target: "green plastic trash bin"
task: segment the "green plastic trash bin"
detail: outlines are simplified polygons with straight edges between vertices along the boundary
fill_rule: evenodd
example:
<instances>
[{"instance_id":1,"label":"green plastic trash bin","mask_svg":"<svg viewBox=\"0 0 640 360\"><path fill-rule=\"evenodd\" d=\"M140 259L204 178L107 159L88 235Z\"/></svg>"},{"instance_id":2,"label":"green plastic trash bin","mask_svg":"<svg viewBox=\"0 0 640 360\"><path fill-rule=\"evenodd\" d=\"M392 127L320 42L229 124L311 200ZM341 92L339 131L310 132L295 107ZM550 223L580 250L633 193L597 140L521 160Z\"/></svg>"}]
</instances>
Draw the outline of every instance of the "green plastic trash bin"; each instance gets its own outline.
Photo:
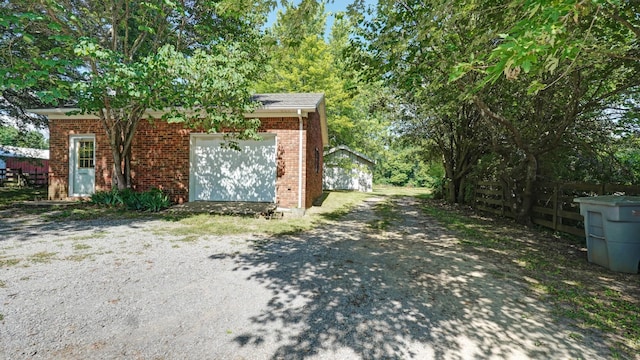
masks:
<instances>
[{"instance_id":1,"label":"green plastic trash bin","mask_svg":"<svg viewBox=\"0 0 640 360\"><path fill-rule=\"evenodd\" d=\"M585 233L587 245L588 258L589 262L604 266L614 271L634 274L640 272L640 196L611 196L580 197L573 200L580 204L580 213L584 218Z\"/></svg>"}]
</instances>

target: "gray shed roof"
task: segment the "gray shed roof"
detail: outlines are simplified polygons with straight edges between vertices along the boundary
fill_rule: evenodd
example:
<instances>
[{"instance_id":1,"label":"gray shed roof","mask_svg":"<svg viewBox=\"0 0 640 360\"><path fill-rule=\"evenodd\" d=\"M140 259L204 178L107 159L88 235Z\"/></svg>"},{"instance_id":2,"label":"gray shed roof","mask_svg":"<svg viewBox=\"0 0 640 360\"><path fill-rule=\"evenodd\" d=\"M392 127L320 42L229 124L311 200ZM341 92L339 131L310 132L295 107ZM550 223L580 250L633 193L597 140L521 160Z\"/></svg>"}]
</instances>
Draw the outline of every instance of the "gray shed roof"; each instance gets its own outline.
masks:
<instances>
[{"instance_id":1,"label":"gray shed roof","mask_svg":"<svg viewBox=\"0 0 640 360\"><path fill-rule=\"evenodd\" d=\"M324 155L325 157L330 155L341 150L344 151L348 152L365 161L373 165L375 165L375 161L363 154L343 145L341 145L336 147L329 150L325 151Z\"/></svg>"}]
</instances>

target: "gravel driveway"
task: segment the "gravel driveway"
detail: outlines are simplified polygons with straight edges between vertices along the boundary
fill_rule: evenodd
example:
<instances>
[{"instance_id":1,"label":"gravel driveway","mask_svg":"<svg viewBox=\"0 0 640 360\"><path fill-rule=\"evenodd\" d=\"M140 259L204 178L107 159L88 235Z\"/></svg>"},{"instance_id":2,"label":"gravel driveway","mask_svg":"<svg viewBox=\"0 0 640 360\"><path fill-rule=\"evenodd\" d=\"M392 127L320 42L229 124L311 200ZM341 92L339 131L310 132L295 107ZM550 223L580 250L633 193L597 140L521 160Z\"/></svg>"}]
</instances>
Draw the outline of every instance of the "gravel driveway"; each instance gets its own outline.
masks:
<instances>
[{"instance_id":1,"label":"gravel driveway","mask_svg":"<svg viewBox=\"0 0 640 360\"><path fill-rule=\"evenodd\" d=\"M371 207L380 199L371 198L342 219L309 232L277 238L246 236L206 237L187 243L153 230L168 224L161 220L39 222L38 216L0 219L0 359L76 359L368 359L601 358L610 357L608 348L595 331L576 334L576 329L554 319L548 306L530 296L525 285L499 271L495 264L461 251L454 237L418 210L417 204L410 197L394 200L401 203L398 223L382 231L368 225L376 219Z\"/></svg>"}]
</instances>

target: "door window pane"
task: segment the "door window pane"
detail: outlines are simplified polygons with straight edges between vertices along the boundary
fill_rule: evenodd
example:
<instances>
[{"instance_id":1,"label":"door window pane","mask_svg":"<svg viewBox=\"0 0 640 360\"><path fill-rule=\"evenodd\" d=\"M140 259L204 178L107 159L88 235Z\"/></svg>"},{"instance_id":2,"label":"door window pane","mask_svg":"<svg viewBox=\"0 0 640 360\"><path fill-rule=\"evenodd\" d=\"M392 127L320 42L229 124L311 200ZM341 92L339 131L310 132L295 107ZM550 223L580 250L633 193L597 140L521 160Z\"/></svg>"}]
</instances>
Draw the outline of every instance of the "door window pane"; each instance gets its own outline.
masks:
<instances>
[{"instance_id":1,"label":"door window pane","mask_svg":"<svg viewBox=\"0 0 640 360\"><path fill-rule=\"evenodd\" d=\"M94 140L80 140L78 143L78 162L79 168L94 168Z\"/></svg>"}]
</instances>

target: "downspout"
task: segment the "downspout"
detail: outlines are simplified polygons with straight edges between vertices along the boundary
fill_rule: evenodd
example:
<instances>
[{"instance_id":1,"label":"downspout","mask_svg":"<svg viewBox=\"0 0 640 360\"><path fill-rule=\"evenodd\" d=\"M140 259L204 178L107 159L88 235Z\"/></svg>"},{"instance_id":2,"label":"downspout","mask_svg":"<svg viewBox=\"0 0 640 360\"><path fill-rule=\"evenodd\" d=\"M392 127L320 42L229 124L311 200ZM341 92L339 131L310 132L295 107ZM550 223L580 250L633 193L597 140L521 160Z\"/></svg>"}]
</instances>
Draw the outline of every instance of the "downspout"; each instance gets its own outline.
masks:
<instances>
[{"instance_id":1,"label":"downspout","mask_svg":"<svg viewBox=\"0 0 640 360\"><path fill-rule=\"evenodd\" d=\"M299 120L299 161L298 166L299 170L298 183L298 208L302 209L302 192L303 174L302 170L303 160L303 126L302 113L301 109L298 109L297 112Z\"/></svg>"}]
</instances>

